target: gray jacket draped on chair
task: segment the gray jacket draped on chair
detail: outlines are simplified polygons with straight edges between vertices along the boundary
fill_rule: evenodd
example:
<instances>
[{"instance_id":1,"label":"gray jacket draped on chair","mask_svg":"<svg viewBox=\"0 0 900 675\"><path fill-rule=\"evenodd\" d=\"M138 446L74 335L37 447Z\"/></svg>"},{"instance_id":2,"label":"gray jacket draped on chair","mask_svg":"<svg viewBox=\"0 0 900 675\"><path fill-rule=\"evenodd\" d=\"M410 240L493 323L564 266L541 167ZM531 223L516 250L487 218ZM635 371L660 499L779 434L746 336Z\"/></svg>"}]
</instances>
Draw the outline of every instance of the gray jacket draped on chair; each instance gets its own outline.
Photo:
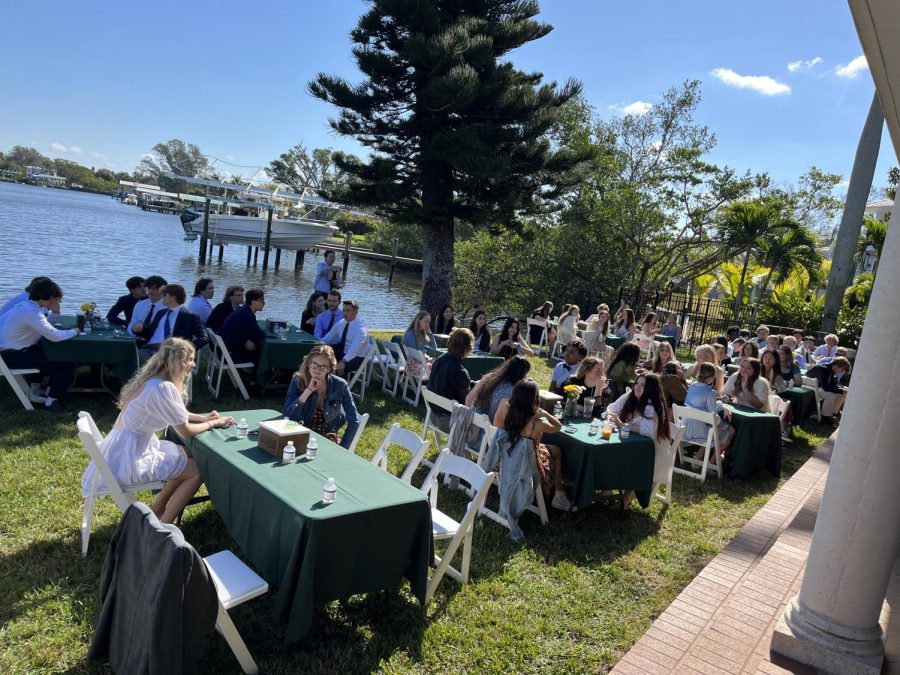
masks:
<instances>
[{"instance_id":1,"label":"gray jacket draped on chair","mask_svg":"<svg viewBox=\"0 0 900 675\"><path fill-rule=\"evenodd\" d=\"M499 490L500 502L498 512L509 524L511 538L516 541L524 540L524 534L517 522L520 515L533 503L535 489L539 481L539 476L536 462L534 442L531 438L520 437L513 445L505 429L500 429L488 449L483 464L485 470L490 471L499 466L500 472L500 483Z\"/></svg>"}]
</instances>

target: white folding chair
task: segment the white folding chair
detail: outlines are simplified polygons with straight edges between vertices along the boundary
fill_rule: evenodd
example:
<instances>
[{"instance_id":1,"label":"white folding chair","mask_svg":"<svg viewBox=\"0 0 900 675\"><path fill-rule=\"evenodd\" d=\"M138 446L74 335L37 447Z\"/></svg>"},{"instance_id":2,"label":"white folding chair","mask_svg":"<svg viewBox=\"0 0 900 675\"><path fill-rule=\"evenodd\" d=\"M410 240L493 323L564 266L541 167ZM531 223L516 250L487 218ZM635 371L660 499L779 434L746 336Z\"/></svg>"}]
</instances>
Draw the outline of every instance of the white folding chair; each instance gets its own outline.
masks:
<instances>
[{"instance_id":1,"label":"white folding chair","mask_svg":"<svg viewBox=\"0 0 900 675\"><path fill-rule=\"evenodd\" d=\"M366 350L363 356L363 360L358 368L352 375L348 383L348 387L352 395L358 397L361 402L364 401L365 391L368 379L368 371L374 351L374 347L371 343L367 343ZM358 394L353 391L356 384L360 385Z\"/></svg>"},{"instance_id":2,"label":"white folding chair","mask_svg":"<svg viewBox=\"0 0 900 675\"><path fill-rule=\"evenodd\" d=\"M690 453L684 452L683 445L693 446L698 444L681 440L676 448L679 462L682 466L700 467L700 473L684 468L675 467L674 472L694 478L704 482L710 466L717 474L722 479L722 454L717 431L717 414L712 412L705 412L689 407L673 404L673 411L674 424L684 427L684 420L690 419L705 423L709 428L706 440L703 445L704 455L702 460L695 459ZM710 458L712 451L717 461L711 465Z\"/></svg>"},{"instance_id":3,"label":"white folding chair","mask_svg":"<svg viewBox=\"0 0 900 675\"><path fill-rule=\"evenodd\" d=\"M228 610L267 592L268 583L258 575L230 551L225 550L203 558L217 591L219 604L216 622L216 628L226 641L237 659L244 673L251 675L258 673L258 669L249 651L229 615Z\"/></svg>"},{"instance_id":4,"label":"white folding chair","mask_svg":"<svg viewBox=\"0 0 900 675\"><path fill-rule=\"evenodd\" d=\"M819 393L819 386L817 378L813 377L802 376L802 386L812 389L815 394L816 406L817 409L816 416L817 421L821 422L822 416L822 404L824 400Z\"/></svg>"},{"instance_id":5,"label":"white folding chair","mask_svg":"<svg viewBox=\"0 0 900 675\"><path fill-rule=\"evenodd\" d=\"M563 358L562 355L569 343L576 339L577 335L576 331L570 331L563 329L560 327L557 334L557 338L554 344L551 354L551 358Z\"/></svg>"},{"instance_id":6,"label":"white folding chair","mask_svg":"<svg viewBox=\"0 0 900 675\"><path fill-rule=\"evenodd\" d=\"M417 408L421 394L428 380L428 360L422 352L407 347L405 348L407 364L405 378L401 397L403 401L408 402ZM408 365L415 362L420 365L414 369ZM411 389L412 393L408 394Z\"/></svg>"},{"instance_id":7,"label":"white folding chair","mask_svg":"<svg viewBox=\"0 0 900 675\"><path fill-rule=\"evenodd\" d=\"M81 411L77 423L78 435L86 450L90 459L94 462L97 469L87 497L84 502L81 525L82 557L86 557L91 533L94 506L98 497L109 496L114 500L122 513L135 501L134 492L163 489L164 481L158 481L129 485L123 485L118 482L99 448L103 438L89 413Z\"/></svg>"},{"instance_id":8,"label":"white folding chair","mask_svg":"<svg viewBox=\"0 0 900 675\"><path fill-rule=\"evenodd\" d=\"M667 479L665 483L665 493L660 493L659 489L662 483L654 483L652 489L650 502L645 510L649 508L652 503L653 499L658 499L664 502L667 506L671 506L672 500L672 483L676 453L680 447L685 429L683 426L670 421L671 452L669 454L669 460L667 471Z\"/></svg>"},{"instance_id":9,"label":"white folding chair","mask_svg":"<svg viewBox=\"0 0 900 675\"><path fill-rule=\"evenodd\" d=\"M783 423L786 415L790 407L790 401L783 399L777 394L769 394L769 400L770 412L778 415L779 419Z\"/></svg>"},{"instance_id":10,"label":"white folding chair","mask_svg":"<svg viewBox=\"0 0 900 675\"><path fill-rule=\"evenodd\" d=\"M538 347L536 353L543 353L548 345L548 340L547 321L542 319L528 318L527 321L527 334L529 345ZM531 330L532 326L541 328L540 337L536 344L531 342Z\"/></svg>"},{"instance_id":11,"label":"white folding chair","mask_svg":"<svg viewBox=\"0 0 900 675\"><path fill-rule=\"evenodd\" d=\"M495 468L485 466L483 461L488 448L493 441L498 429L489 422L486 415L474 415L472 424L478 426L484 430L482 441L479 451L477 463L484 470ZM527 510L538 515L542 524L546 525L549 521L548 515L542 489L538 480L534 493L534 502L526 507ZM479 510L479 515L484 515L505 527L511 529L508 520L495 511L483 505ZM500 472L498 471L493 482L499 493L500 485ZM536 463L537 457L532 444L531 453Z\"/></svg>"},{"instance_id":12,"label":"white folding chair","mask_svg":"<svg viewBox=\"0 0 900 675\"><path fill-rule=\"evenodd\" d=\"M421 488L422 492L430 496L433 536L434 541L449 541L442 556L434 555L435 570L428 581L426 592L426 603L430 600L444 575L448 575L462 585L468 582L471 555L474 521L487 496L487 490L495 478L494 472L486 473L474 463L464 458L451 454L448 449L443 449L439 455ZM457 521L437 508L439 485L438 476L440 472L455 477L469 484L471 491L471 498L462 519ZM463 548L460 569L454 568L451 564L461 544Z\"/></svg>"},{"instance_id":13,"label":"white folding chair","mask_svg":"<svg viewBox=\"0 0 900 675\"><path fill-rule=\"evenodd\" d=\"M392 397L396 399L399 385L406 368L406 362L401 349L398 345L387 340L379 339L377 342L384 354L384 373L385 377L382 384L382 393L389 393ZM393 379L390 378L393 373Z\"/></svg>"},{"instance_id":14,"label":"white folding chair","mask_svg":"<svg viewBox=\"0 0 900 675\"><path fill-rule=\"evenodd\" d=\"M31 374L37 374L41 371L33 368L11 369L7 365L0 354L0 375L6 378L17 397L25 409L30 411L35 409L34 408L28 394L30 388L24 376Z\"/></svg>"},{"instance_id":15,"label":"white folding chair","mask_svg":"<svg viewBox=\"0 0 900 675\"><path fill-rule=\"evenodd\" d=\"M409 451L412 456L410 461L399 478L409 484L415 471L421 463L430 445L429 441L423 440L413 431L402 428L399 423L395 423L389 429L379 448L371 459L371 463L388 471L388 448L392 445L398 445Z\"/></svg>"},{"instance_id":16,"label":"white folding chair","mask_svg":"<svg viewBox=\"0 0 900 675\"><path fill-rule=\"evenodd\" d=\"M206 377L208 387L214 398L218 398L220 390L223 373L227 372L229 377L234 385L240 392L245 400L249 400L250 397L240 377L239 370L251 370L255 365L251 362L235 363L220 335L213 333L215 341L215 347L210 351L211 368Z\"/></svg>"},{"instance_id":17,"label":"white folding chair","mask_svg":"<svg viewBox=\"0 0 900 675\"><path fill-rule=\"evenodd\" d=\"M368 388L373 379L380 379L383 383L386 374L385 370L385 356L381 351L374 336L369 335L368 340L371 352L369 359L369 365L367 369L366 376L365 387Z\"/></svg>"},{"instance_id":18,"label":"white folding chair","mask_svg":"<svg viewBox=\"0 0 900 675\"><path fill-rule=\"evenodd\" d=\"M349 448L349 451L355 454L357 445L366 426L370 416L369 413L365 413L359 416L359 424Z\"/></svg>"},{"instance_id":19,"label":"white folding chair","mask_svg":"<svg viewBox=\"0 0 900 675\"><path fill-rule=\"evenodd\" d=\"M655 341L650 337L646 336L637 331L632 340L633 343L638 345L641 351L641 360L646 361L655 357Z\"/></svg>"},{"instance_id":20,"label":"white folding chair","mask_svg":"<svg viewBox=\"0 0 900 675\"><path fill-rule=\"evenodd\" d=\"M432 420L433 408L451 415L455 405L459 405L455 401L439 395L426 388L421 391L425 401L426 413L425 419L420 437L424 441L430 428L432 432L436 448L443 448L445 444L440 439L439 434L446 437L448 433L440 429Z\"/></svg>"}]
</instances>

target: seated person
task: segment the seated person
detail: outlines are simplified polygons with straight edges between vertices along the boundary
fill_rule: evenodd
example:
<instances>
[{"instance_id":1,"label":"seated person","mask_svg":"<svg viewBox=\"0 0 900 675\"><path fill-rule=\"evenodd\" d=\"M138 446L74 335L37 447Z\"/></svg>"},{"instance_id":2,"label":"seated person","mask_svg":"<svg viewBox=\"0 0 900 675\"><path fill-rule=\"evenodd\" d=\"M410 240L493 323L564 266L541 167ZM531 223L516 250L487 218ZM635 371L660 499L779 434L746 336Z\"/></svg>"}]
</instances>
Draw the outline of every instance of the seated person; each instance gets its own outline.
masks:
<instances>
[{"instance_id":1,"label":"seated person","mask_svg":"<svg viewBox=\"0 0 900 675\"><path fill-rule=\"evenodd\" d=\"M726 337L728 341L726 348L727 354L731 356L740 350L735 347L734 343L740 336L740 327L736 325L731 325L726 330Z\"/></svg>"},{"instance_id":2,"label":"seated person","mask_svg":"<svg viewBox=\"0 0 900 675\"><path fill-rule=\"evenodd\" d=\"M203 483L198 468L183 446L157 437L157 433L170 425L183 440L214 428L228 427L235 423L232 417L221 417L216 411L203 415L188 412L185 406L186 384L195 365L195 350L188 340L168 338L151 358L121 390L118 403L121 412L113 428L99 446L115 476L124 484L167 481L150 508L162 522L173 523ZM82 476L82 486L85 496L90 494L97 468L92 460Z\"/></svg>"},{"instance_id":3,"label":"seated person","mask_svg":"<svg viewBox=\"0 0 900 675\"><path fill-rule=\"evenodd\" d=\"M779 364L782 378L786 384L787 388L798 386L802 386L802 378L801 369L792 348L788 343L788 339L793 340L791 336L785 337L785 343L778 348Z\"/></svg>"},{"instance_id":4,"label":"seated person","mask_svg":"<svg viewBox=\"0 0 900 675\"><path fill-rule=\"evenodd\" d=\"M458 326L454 316L454 311L452 306L448 304L442 308L435 325L435 331L437 334L448 335Z\"/></svg>"},{"instance_id":5,"label":"seated person","mask_svg":"<svg viewBox=\"0 0 900 675\"><path fill-rule=\"evenodd\" d=\"M766 339L765 349L760 351L775 351L780 346L781 342L781 335L769 335Z\"/></svg>"},{"instance_id":6,"label":"seated person","mask_svg":"<svg viewBox=\"0 0 900 675\"><path fill-rule=\"evenodd\" d=\"M326 344L331 345L338 360L334 371L339 375L349 380L352 373L359 369L368 350L368 331L366 327L358 317L359 311L359 305L357 301L348 299L343 301L342 313L343 317L322 339Z\"/></svg>"},{"instance_id":7,"label":"seated person","mask_svg":"<svg viewBox=\"0 0 900 675\"><path fill-rule=\"evenodd\" d=\"M214 283L212 279L207 277L201 277L195 285L194 293L187 307L187 311L198 316L203 326L204 326L213 309L210 300L213 296L214 292Z\"/></svg>"},{"instance_id":8,"label":"seated person","mask_svg":"<svg viewBox=\"0 0 900 675\"><path fill-rule=\"evenodd\" d=\"M501 404L493 420L493 425L503 431L513 446L522 438L532 441L535 449L538 471L544 493L548 495L551 488L555 492L550 505L557 509L568 511L573 507L564 490L562 470L562 449L558 446L541 443L543 433L559 432L562 424L550 413L540 408L538 386L532 379L526 378L514 387L508 400Z\"/></svg>"},{"instance_id":9,"label":"seated person","mask_svg":"<svg viewBox=\"0 0 900 675\"><path fill-rule=\"evenodd\" d=\"M814 356L815 348L815 336L805 336L801 344L796 351L796 355L798 358L798 363L803 362L807 365L804 366L808 369L814 366L816 362L816 357Z\"/></svg>"},{"instance_id":10,"label":"seated person","mask_svg":"<svg viewBox=\"0 0 900 675\"><path fill-rule=\"evenodd\" d=\"M315 335L315 329L318 316L326 310L327 294L316 292L311 295L301 316L300 325L301 330L311 335Z\"/></svg>"},{"instance_id":11,"label":"seated person","mask_svg":"<svg viewBox=\"0 0 900 675\"><path fill-rule=\"evenodd\" d=\"M727 354L727 348L723 345L717 342L712 345L716 355L716 359L720 368L727 372L728 366L732 364L732 359Z\"/></svg>"},{"instance_id":12,"label":"seated person","mask_svg":"<svg viewBox=\"0 0 900 675\"><path fill-rule=\"evenodd\" d=\"M833 423L834 416L840 412L846 400L851 371L851 365L848 359L842 356L837 356L828 364L820 368L817 374L819 397L823 399L822 406L822 423Z\"/></svg>"},{"instance_id":13,"label":"seated person","mask_svg":"<svg viewBox=\"0 0 900 675\"><path fill-rule=\"evenodd\" d=\"M641 332L644 336L652 338L659 332L658 319L655 312L649 312L641 323Z\"/></svg>"},{"instance_id":14,"label":"seated person","mask_svg":"<svg viewBox=\"0 0 900 675\"><path fill-rule=\"evenodd\" d=\"M724 393L729 396L734 404L753 408L763 412L770 412L769 401L770 387L768 382L761 377L761 365L759 359L747 357L742 360L739 371L733 374L728 380L724 387Z\"/></svg>"},{"instance_id":15,"label":"seated person","mask_svg":"<svg viewBox=\"0 0 900 675\"><path fill-rule=\"evenodd\" d=\"M462 362L472 351L474 344L474 337L469 329L458 329L451 333L448 341L447 352L434 361L428 381L427 388L436 394L464 405L472 385L471 379ZM434 424L443 431L449 431L449 422L450 414L442 410L431 409L431 418Z\"/></svg>"},{"instance_id":16,"label":"seated person","mask_svg":"<svg viewBox=\"0 0 900 675\"><path fill-rule=\"evenodd\" d=\"M437 349L436 339L431 331L431 314L424 310L417 313L404 335L403 340L403 346L417 351L424 352L426 348Z\"/></svg>"},{"instance_id":17,"label":"seated person","mask_svg":"<svg viewBox=\"0 0 900 675\"><path fill-rule=\"evenodd\" d=\"M140 347L146 340L145 330L150 324L158 312L167 309L163 306L160 289L166 285L166 280L157 274L146 277L145 283L146 297L138 301L134 307L127 329L129 333L135 337Z\"/></svg>"},{"instance_id":18,"label":"seated person","mask_svg":"<svg viewBox=\"0 0 900 675\"><path fill-rule=\"evenodd\" d=\"M621 318L616 321L613 331L616 336L622 338L628 343L634 338L637 328L634 313L632 309L627 306L621 310Z\"/></svg>"},{"instance_id":19,"label":"seated person","mask_svg":"<svg viewBox=\"0 0 900 675\"><path fill-rule=\"evenodd\" d=\"M0 309L0 316L2 316L16 305L29 300L29 294L32 287L36 282L49 278L45 276L38 276L33 278L23 291L15 295L6 302ZM47 314L47 310L45 308L43 313Z\"/></svg>"},{"instance_id":20,"label":"seated person","mask_svg":"<svg viewBox=\"0 0 900 675\"><path fill-rule=\"evenodd\" d=\"M245 303L234 311L225 321L220 330L219 335L230 353L234 362L251 362L258 365L259 357L259 351L266 337L266 333L257 323L256 315L265 305L263 290L257 289L248 289L245 294Z\"/></svg>"},{"instance_id":21,"label":"seated person","mask_svg":"<svg viewBox=\"0 0 900 675\"><path fill-rule=\"evenodd\" d=\"M222 301L213 308L206 321L206 327L217 333L221 328L225 321L241 304L243 300L245 289L241 286L234 285L227 288L226 293Z\"/></svg>"},{"instance_id":22,"label":"seated person","mask_svg":"<svg viewBox=\"0 0 900 675\"><path fill-rule=\"evenodd\" d=\"M779 394L788 388L789 385L785 382L781 372L779 356L778 352L766 349L762 354L760 360L761 370L760 377L767 381L772 391Z\"/></svg>"},{"instance_id":23,"label":"seated person","mask_svg":"<svg viewBox=\"0 0 900 675\"><path fill-rule=\"evenodd\" d=\"M706 344L698 346L695 350L695 363L688 367L685 371L685 377L689 379L696 377L700 364L705 363L710 363L717 367L718 372L716 386L717 392L721 393L724 382L724 370L719 367L715 351L711 345ZM745 350L747 346L745 343Z\"/></svg>"},{"instance_id":24,"label":"seated person","mask_svg":"<svg viewBox=\"0 0 900 675\"><path fill-rule=\"evenodd\" d=\"M495 368L480 379L466 396L465 405L472 408L478 413L487 415L489 420L493 420L501 403L510 397L513 387L525 378L530 371L531 363L526 357L514 356Z\"/></svg>"},{"instance_id":25,"label":"seated person","mask_svg":"<svg viewBox=\"0 0 900 675\"><path fill-rule=\"evenodd\" d=\"M716 376L715 367L709 363L704 363L699 367L697 379L688 389L684 402L685 406L705 412L717 413L716 426L720 449L724 452L730 444L734 437L735 430L730 423L732 416L731 410L726 407L718 399L714 388ZM700 445L705 445L710 425L700 421L687 418L684 422L685 430L683 440L688 443L694 443ZM705 449L701 448L693 458L702 460ZM715 464L717 460L714 452L710 458L710 462Z\"/></svg>"},{"instance_id":26,"label":"seated person","mask_svg":"<svg viewBox=\"0 0 900 675\"><path fill-rule=\"evenodd\" d=\"M593 409L584 411L585 416L590 417L598 416L603 410L603 399L604 393L607 389L608 381L605 375L605 364L601 359L594 357L587 357L582 360L576 372L564 382L562 386L575 385L585 388L578 397L578 403L583 406L586 397L595 397L595 403ZM560 392L564 391L561 386Z\"/></svg>"},{"instance_id":27,"label":"seated person","mask_svg":"<svg viewBox=\"0 0 900 675\"><path fill-rule=\"evenodd\" d=\"M343 319L343 314L341 308L342 297L340 292L336 290L332 290L327 294L326 303L326 309L317 316L314 333L314 336L321 339L339 322Z\"/></svg>"},{"instance_id":28,"label":"seated person","mask_svg":"<svg viewBox=\"0 0 900 675\"><path fill-rule=\"evenodd\" d=\"M760 325L757 330L756 343L760 350L765 349L767 345L767 341L770 331L767 325Z\"/></svg>"},{"instance_id":29,"label":"seated person","mask_svg":"<svg viewBox=\"0 0 900 675\"><path fill-rule=\"evenodd\" d=\"M759 348L755 340L748 340L742 346L738 356L732 359L732 363L740 365L744 358L759 358L760 352Z\"/></svg>"},{"instance_id":30,"label":"seated person","mask_svg":"<svg viewBox=\"0 0 900 675\"><path fill-rule=\"evenodd\" d=\"M562 388L568 379L578 371L578 366L588 354L586 346L579 340L575 339L567 345L566 349L563 356L563 361L557 364L552 372L549 391L556 394L562 394Z\"/></svg>"},{"instance_id":31,"label":"seated person","mask_svg":"<svg viewBox=\"0 0 900 675\"><path fill-rule=\"evenodd\" d=\"M838 338L835 334L827 334L824 339L825 343L816 348L813 353L814 361L817 362L824 358L833 358L837 356Z\"/></svg>"},{"instance_id":32,"label":"seated person","mask_svg":"<svg viewBox=\"0 0 900 675\"><path fill-rule=\"evenodd\" d=\"M659 375L662 389L667 407L675 404L682 405L687 394L688 389L683 370L677 362L669 362L664 366L662 371Z\"/></svg>"},{"instance_id":33,"label":"seated person","mask_svg":"<svg viewBox=\"0 0 900 675\"><path fill-rule=\"evenodd\" d=\"M540 344L542 332L545 329L547 334L546 338L548 348L552 348L556 335L556 331L554 327L546 323L550 319L554 305L551 301L545 301L542 306L535 309L531 313L530 318L545 322L545 327L543 330L540 326L532 325L529 332L528 341L531 344Z\"/></svg>"},{"instance_id":34,"label":"seated person","mask_svg":"<svg viewBox=\"0 0 900 675\"><path fill-rule=\"evenodd\" d=\"M609 368L608 377L611 397L615 400L624 394L627 387L633 386L637 378L636 370L640 356L640 348L634 343L626 342L616 351Z\"/></svg>"},{"instance_id":35,"label":"seated person","mask_svg":"<svg viewBox=\"0 0 900 675\"><path fill-rule=\"evenodd\" d=\"M680 344L681 327L677 324L678 318L676 312L670 312L665 323L662 328L662 335L669 337L674 337L676 345Z\"/></svg>"},{"instance_id":36,"label":"seated person","mask_svg":"<svg viewBox=\"0 0 900 675\"><path fill-rule=\"evenodd\" d=\"M565 333L570 336L574 336L577 334L578 324L580 317L580 308L573 304L568 306L568 310L562 313L558 320L557 326L559 333Z\"/></svg>"},{"instance_id":37,"label":"seated person","mask_svg":"<svg viewBox=\"0 0 900 675\"><path fill-rule=\"evenodd\" d=\"M661 374L665 366L669 363L673 363L680 366L675 357L672 347L669 342L659 342L655 357L645 362L642 367L658 374Z\"/></svg>"},{"instance_id":38,"label":"seated person","mask_svg":"<svg viewBox=\"0 0 900 675\"><path fill-rule=\"evenodd\" d=\"M359 425L359 417L353 397L345 380L334 374L337 363L332 347L326 345L316 345L307 355L292 379L284 405L283 414L348 449L352 443ZM346 425L342 438L338 433Z\"/></svg>"},{"instance_id":39,"label":"seated person","mask_svg":"<svg viewBox=\"0 0 900 675\"><path fill-rule=\"evenodd\" d=\"M6 365L11 369L38 369L41 375L50 377L49 385L42 409L55 414L69 414L63 404L68 390L75 378L76 363L50 361L44 351L40 340L42 336L55 343L78 336L78 328L59 330L49 323L45 311L59 314L63 290L49 278L44 277L33 281L26 301L16 304L0 318L0 352Z\"/></svg>"},{"instance_id":40,"label":"seated person","mask_svg":"<svg viewBox=\"0 0 900 675\"><path fill-rule=\"evenodd\" d=\"M490 349L491 339L491 333L487 325L487 314L482 310L477 310L473 315L469 328L475 338L475 351L488 353Z\"/></svg>"},{"instance_id":41,"label":"seated person","mask_svg":"<svg viewBox=\"0 0 900 675\"><path fill-rule=\"evenodd\" d=\"M737 361L741 355L743 348L746 343L745 339L741 337L738 337L731 343L733 348L728 354L732 364L733 363L737 363Z\"/></svg>"},{"instance_id":42,"label":"seated person","mask_svg":"<svg viewBox=\"0 0 900 675\"><path fill-rule=\"evenodd\" d=\"M192 342L196 350L200 350L205 346L207 341L206 334L197 316L187 311L183 306L186 299L186 293L183 287L177 284L168 284L161 289L162 309L156 313L150 324L146 327L142 333L146 341L138 350L140 360L143 364L157 351L164 340L170 337L177 337L186 339Z\"/></svg>"},{"instance_id":43,"label":"seated person","mask_svg":"<svg viewBox=\"0 0 900 675\"><path fill-rule=\"evenodd\" d=\"M126 287L129 292L119 297L116 302L109 310L106 317L110 324L123 327L127 327L131 321L134 309L137 303L146 296L146 291L144 286L145 280L139 276L132 276L126 282ZM124 314L124 320L120 315Z\"/></svg>"},{"instance_id":44,"label":"seated person","mask_svg":"<svg viewBox=\"0 0 900 675\"><path fill-rule=\"evenodd\" d=\"M505 321L502 329L494 338L490 347L490 353L504 358L508 358L515 354L526 354L530 356L535 355L530 346L526 343L520 332L520 325L518 320L511 317Z\"/></svg>"}]
</instances>

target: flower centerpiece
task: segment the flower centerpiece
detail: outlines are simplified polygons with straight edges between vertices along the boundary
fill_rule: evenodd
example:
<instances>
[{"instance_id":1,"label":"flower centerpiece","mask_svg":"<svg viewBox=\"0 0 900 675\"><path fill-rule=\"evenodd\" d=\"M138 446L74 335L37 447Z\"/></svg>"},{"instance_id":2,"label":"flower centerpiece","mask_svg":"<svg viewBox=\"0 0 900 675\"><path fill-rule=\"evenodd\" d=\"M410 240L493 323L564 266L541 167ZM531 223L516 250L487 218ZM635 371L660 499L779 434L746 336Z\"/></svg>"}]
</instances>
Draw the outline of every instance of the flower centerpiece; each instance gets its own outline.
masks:
<instances>
[{"instance_id":1,"label":"flower centerpiece","mask_svg":"<svg viewBox=\"0 0 900 675\"><path fill-rule=\"evenodd\" d=\"M573 419L576 415L576 408L578 399L585 390L585 387L578 385L571 384L563 386L563 391L566 396L566 403L564 411L564 418L569 419Z\"/></svg>"},{"instance_id":2,"label":"flower centerpiece","mask_svg":"<svg viewBox=\"0 0 900 675\"><path fill-rule=\"evenodd\" d=\"M82 304L80 308L84 315L86 322L94 323L96 316L96 309L97 307L96 302L87 302Z\"/></svg>"}]
</instances>

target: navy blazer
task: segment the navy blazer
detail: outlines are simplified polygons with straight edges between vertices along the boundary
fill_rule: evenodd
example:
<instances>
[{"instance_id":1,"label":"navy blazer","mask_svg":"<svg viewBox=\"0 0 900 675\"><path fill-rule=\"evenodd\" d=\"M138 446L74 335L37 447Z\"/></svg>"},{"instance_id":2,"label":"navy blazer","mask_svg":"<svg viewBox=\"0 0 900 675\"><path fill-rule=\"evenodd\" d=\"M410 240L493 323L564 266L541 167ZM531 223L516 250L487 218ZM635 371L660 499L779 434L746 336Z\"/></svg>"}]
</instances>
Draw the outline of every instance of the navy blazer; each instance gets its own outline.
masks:
<instances>
[{"instance_id":1,"label":"navy blazer","mask_svg":"<svg viewBox=\"0 0 900 675\"><path fill-rule=\"evenodd\" d=\"M230 352L243 349L244 344L249 338L258 348L266 338L265 332L258 326L255 314L247 307L242 305L229 315L221 327L219 334L226 346Z\"/></svg>"},{"instance_id":2,"label":"navy blazer","mask_svg":"<svg viewBox=\"0 0 900 675\"><path fill-rule=\"evenodd\" d=\"M192 342L198 351L207 345L207 336L199 317L182 308L179 312L173 324L171 337L177 337L186 339ZM149 331L150 325L147 325L141 335L146 341L153 337Z\"/></svg>"}]
</instances>

